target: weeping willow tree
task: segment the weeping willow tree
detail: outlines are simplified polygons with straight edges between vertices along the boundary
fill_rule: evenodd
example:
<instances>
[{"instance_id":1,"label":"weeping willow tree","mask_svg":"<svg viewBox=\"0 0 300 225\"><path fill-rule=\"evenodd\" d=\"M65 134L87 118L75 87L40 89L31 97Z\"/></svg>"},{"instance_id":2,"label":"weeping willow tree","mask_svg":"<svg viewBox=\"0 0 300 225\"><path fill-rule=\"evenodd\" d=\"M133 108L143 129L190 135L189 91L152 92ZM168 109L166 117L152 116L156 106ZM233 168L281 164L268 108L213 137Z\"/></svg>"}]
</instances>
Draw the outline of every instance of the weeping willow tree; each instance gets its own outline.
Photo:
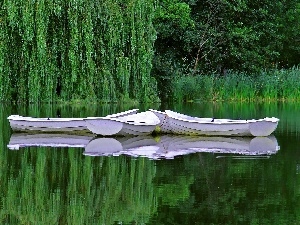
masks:
<instances>
[{"instance_id":1,"label":"weeping willow tree","mask_svg":"<svg viewBox=\"0 0 300 225\"><path fill-rule=\"evenodd\" d=\"M150 75L153 46L156 34L152 24L152 19L154 12L155 0L33 0L4 0L0 5L0 100L39 102L53 102L58 100L67 101L81 99L108 102L120 100L136 99L143 102L157 100L156 81Z\"/></svg>"}]
</instances>

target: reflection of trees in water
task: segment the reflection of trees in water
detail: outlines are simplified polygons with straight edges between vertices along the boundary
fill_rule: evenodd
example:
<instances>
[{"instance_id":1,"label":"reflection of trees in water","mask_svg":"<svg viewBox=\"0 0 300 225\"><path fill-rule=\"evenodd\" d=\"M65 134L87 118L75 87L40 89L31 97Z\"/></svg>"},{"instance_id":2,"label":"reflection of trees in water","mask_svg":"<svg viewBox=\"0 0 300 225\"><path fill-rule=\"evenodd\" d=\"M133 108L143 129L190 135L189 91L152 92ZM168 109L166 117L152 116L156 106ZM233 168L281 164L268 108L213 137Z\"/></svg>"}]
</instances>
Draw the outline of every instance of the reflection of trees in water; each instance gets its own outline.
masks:
<instances>
[{"instance_id":1,"label":"reflection of trees in water","mask_svg":"<svg viewBox=\"0 0 300 225\"><path fill-rule=\"evenodd\" d=\"M194 181L194 176L186 169L182 163L176 163L176 166L174 166L173 160L167 161L162 160L157 162L157 171L156 176L154 182L155 189L159 200L159 205L168 205L174 207L185 201L190 198L190 186Z\"/></svg>"},{"instance_id":2,"label":"reflection of trees in water","mask_svg":"<svg viewBox=\"0 0 300 225\"><path fill-rule=\"evenodd\" d=\"M9 157L13 158L7 168L2 170L1 179L4 181L1 186L1 195L2 209L0 215L0 220L7 223L44 224L112 224L116 221L121 221L127 223L134 221L141 223L146 223L154 212L156 212L157 204L153 189L152 182L156 172L154 162L146 159L134 159L123 157L100 157L96 158L88 157L83 157L80 151L69 150L57 148L25 148L23 152L19 152Z\"/></svg>"},{"instance_id":3,"label":"reflection of trees in water","mask_svg":"<svg viewBox=\"0 0 300 225\"><path fill-rule=\"evenodd\" d=\"M83 157L81 152L73 149L47 148L26 148L17 153L13 151L4 151L1 158L1 195L2 209L0 213L1 223L17 223L21 221L31 224L47 223L52 224L111 224L115 221L145 223L152 220L154 224L167 224L193 224L196 220L201 224L226 224L253 223L276 224L279 220L284 224L290 224L298 218L299 206L299 192L295 192L300 183L295 170L293 158L283 152L280 157L274 156L266 160L239 160L228 157L216 159L216 155L207 153L193 154L171 160L154 161L142 158L118 157ZM292 166L294 173L290 173Z\"/></svg>"},{"instance_id":4,"label":"reflection of trees in water","mask_svg":"<svg viewBox=\"0 0 300 225\"><path fill-rule=\"evenodd\" d=\"M177 160L176 166L164 167L163 173L175 176L174 171L178 168L177 176L184 173L188 177L193 177L193 184L188 184L190 189L189 197L178 202L177 206L165 204L163 206L159 205L159 211L164 211L169 213L163 216L170 218L174 216L174 224L194 224L196 220L200 224L261 224L276 224L280 221L281 224L291 224L299 218L299 194L294 192L295 186L299 184L300 179L295 179L295 173L290 174L291 168L282 158L271 157L269 160L240 160L229 158L216 159L214 154L193 154ZM166 221L164 217L158 217L162 224ZM158 177L162 170L159 166L157 172ZM181 184L177 183L178 189L180 190ZM180 181L175 177L175 183Z\"/></svg>"}]
</instances>

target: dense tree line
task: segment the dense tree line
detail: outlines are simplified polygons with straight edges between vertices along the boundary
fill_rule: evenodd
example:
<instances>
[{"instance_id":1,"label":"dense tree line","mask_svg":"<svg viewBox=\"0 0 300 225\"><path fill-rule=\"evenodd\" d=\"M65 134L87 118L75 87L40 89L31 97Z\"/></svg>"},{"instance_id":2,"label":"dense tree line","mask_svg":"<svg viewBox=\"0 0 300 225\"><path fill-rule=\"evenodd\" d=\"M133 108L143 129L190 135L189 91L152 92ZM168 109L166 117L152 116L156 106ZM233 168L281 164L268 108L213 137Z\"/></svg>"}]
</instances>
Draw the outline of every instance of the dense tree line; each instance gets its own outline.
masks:
<instances>
[{"instance_id":1,"label":"dense tree line","mask_svg":"<svg viewBox=\"0 0 300 225\"><path fill-rule=\"evenodd\" d=\"M265 68L273 68L274 66L287 67L299 64L300 60L299 38L300 30L300 4L299 0L269 1L271 0L255 1L244 0L234 1L229 0L183 1L160 0L160 6L157 11L154 23L155 27L158 32L158 37L155 43L156 56L167 61L171 59L178 67L187 68L189 73L224 72L224 70L229 69L248 71L253 71Z\"/></svg>"},{"instance_id":2,"label":"dense tree line","mask_svg":"<svg viewBox=\"0 0 300 225\"><path fill-rule=\"evenodd\" d=\"M228 70L241 71L253 74L263 69L286 68L299 64L300 52L299 42L300 30L300 0L261 1L240 0L236 1L230 0L128 0L124 1L100 0L45 0L39 1L5 0L0 3L0 100L32 101L32 102L82 99L99 101L113 101L135 99L142 101L156 101L158 92L161 98L172 91L172 87L168 85L174 76L195 76L203 74L217 74L226 75Z\"/></svg>"},{"instance_id":3,"label":"dense tree line","mask_svg":"<svg viewBox=\"0 0 300 225\"><path fill-rule=\"evenodd\" d=\"M248 73L256 73L262 69L289 68L299 64L300 60L300 49L299 45L300 41L299 37L300 33L300 4L299 0L289 0L273 1L267 0L257 1L241 0L237 1L227 0L207 0L203 1L191 0L181 1L161 0L156 15L154 25L159 34L155 44L154 68L152 71L156 76L160 82L160 89L164 89L164 93L168 92L168 86L170 79L178 74L182 75L217 74L226 75L228 70L240 71Z\"/></svg>"}]
</instances>

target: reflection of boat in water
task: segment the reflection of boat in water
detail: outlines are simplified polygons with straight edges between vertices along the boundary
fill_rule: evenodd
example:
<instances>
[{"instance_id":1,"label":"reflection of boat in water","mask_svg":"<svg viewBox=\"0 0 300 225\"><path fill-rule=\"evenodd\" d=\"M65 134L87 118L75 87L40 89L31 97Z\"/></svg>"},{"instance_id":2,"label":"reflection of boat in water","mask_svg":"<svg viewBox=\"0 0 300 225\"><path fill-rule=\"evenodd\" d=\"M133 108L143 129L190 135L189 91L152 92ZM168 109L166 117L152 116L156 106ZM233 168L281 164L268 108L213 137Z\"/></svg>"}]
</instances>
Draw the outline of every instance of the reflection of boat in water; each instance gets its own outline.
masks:
<instances>
[{"instance_id":1,"label":"reflection of boat in water","mask_svg":"<svg viewBox=\"0 0 300 225\"><path fill-rule=\"evenodd\" d=\"M111 155L116 156L125 154L126 155L134 154L134 152L138 152L136 156L142 156L154 154L160 147L159 146L160 141L157 142L156 139L151 136L136 136L131 138L125 137L103 138L96 138L89 142L89 143L85 148L84 155L95 156L106 156Z\"/></svg>"},{"instance_id":2,"label":"reflection of boat in water","mask_svg":"<svg viewBox=\"0 0 300 225\"><path fill-rule=\"evenodd\" d=\"M16 150L23 147L72 147L85 148L83 154L89 156L113 156L126 155L136 157L146 157L151 159L172 158L176 156L200 152L214 153L219 155L226 154L233 154L239 156L269 156L278 152L279 148L276 138L274 136L262 137L219 137L215 136L211 137L202 136L164 135L155 137L151 136L117 137L96 137L92 135L51 134L37 134L20 133L16 134L12 134L10 141L7 147L12 150Z\"/></svg>"},{"instance_id":3,"label":"reflection of boat in water","mask_svg":"<svg viewBox=\"0 0 300 225\"><path fill-rule=\"evenodd\" d=\"M191 136L179 136L163 135L156 139L149 137L119 138L97 138L92 140L85 148L84 154L91 156L103 156L114 155L112 156L127 155L137 157L147 157L152 159L169 158L174 158L175 156L184 155L192 153L203 152L223 154L232 154L256 156L269 155L276 154L279 148L276 138L274 136L262 137L213 137Z\"/></svg>"},{"instance_id":4,"label":"reflection of boat in water","mask_svg":"<svg viewBox=\"0 0 300 225\"><path fill-rule=\"evenodd\" d=\"M19 148L26 147L80 147L84 148L90 141L95 136L89 135L82 135L60 134L50 134L42 133L38 134L22 133L15 133L11 135L10 141L7 147L12 150L19 150Z\"/></svg>"}]
</instances>

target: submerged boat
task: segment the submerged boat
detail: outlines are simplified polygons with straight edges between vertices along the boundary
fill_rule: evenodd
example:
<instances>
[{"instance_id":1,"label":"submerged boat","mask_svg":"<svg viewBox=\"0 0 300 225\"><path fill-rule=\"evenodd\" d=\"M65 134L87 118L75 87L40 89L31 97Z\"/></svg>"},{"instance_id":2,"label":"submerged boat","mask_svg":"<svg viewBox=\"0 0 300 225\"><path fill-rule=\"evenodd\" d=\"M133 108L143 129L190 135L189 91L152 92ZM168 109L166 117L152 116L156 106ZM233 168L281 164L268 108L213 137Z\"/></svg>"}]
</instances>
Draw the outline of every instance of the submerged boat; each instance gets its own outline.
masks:
<instances>
[{"instance_id":1,"label":"submerged boat","mask_svg":"<svg viewBox=\"0 0 300 225\"><path fill-rule=\"evenodd\" d=\"M88 131L84 118L44 118L26 117L18 115L12 115L7 118L9 120L10 126L13 131L32 131L55 132L65 132L84 131ZM116 118L137 113L139 109L134 109L119 113L113 114L106 116L106 118ZM89 117L92 118L98 118L96 117Z\"/></svg>"},{"instance_id":2,"label":"submerged boat","mask_svg":"<svg viewBox=\"0 0 300 225\"><path fill-rule=\"evenodd\" d=\"M279 121L279 119L274 117L270 118L267 117L262 119L240 120L226 119L204 118L194 117L186 115L169 110L165 110L165 112L161 112L157 111L157 114L161 113L165 113L165 117L160 117L161 130L165 130L170 129L174 134L195 135L218 136L268 136L273 133L276 129Z\"/></svg>"},{"instance_id":3,"label":"submerged boat","mask_svg":"<svg viewBox=\"0 0 300 225\"><path fill-rule=\"evenodd\" d=\"M87 127L91 132L97 135L106 136L116 136L139 135L147 135L152 133L160 122L159 118L153 113L149 111L145 111L147 112L143 112L125 116L113 118L109 117L110 118L104 117L97 117L95 118L89 117L85 119Z\"/></svg>"}]
</instances>

